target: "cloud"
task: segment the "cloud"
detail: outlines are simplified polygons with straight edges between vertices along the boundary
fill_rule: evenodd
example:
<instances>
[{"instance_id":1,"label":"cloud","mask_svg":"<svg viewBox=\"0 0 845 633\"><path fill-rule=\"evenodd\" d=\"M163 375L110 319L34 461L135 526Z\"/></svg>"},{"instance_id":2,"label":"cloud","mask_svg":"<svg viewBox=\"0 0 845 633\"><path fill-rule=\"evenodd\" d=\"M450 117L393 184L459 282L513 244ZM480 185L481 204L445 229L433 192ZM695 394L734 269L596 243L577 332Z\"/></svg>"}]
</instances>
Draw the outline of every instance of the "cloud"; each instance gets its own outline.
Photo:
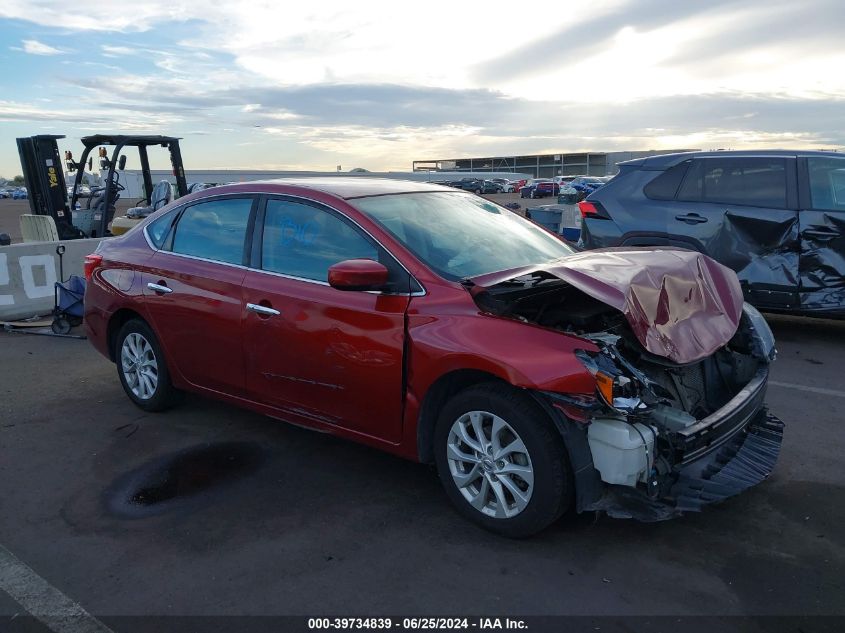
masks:
<instances>
[{"instance_id":1,"label":"cloud","mask_svg":"<svg viewBox=\"0 0 845 633\"><path fill-rule=\"evenodd\" d=\"M725 0L570 0L565 9L540 7L515 17L512 5L492 0L482 12L473 3L429 3L424 9L401 3L347 3L337 0L293 6L259 0L229 0L200 4L186 0L142 0L129 11L101 12L101 1L81 0L66 4L45 0L2 0L4 17L39 24L38 38L79 48L90 40L96 54L75 72L49 78L50 94L64 108L47 111L35 99L48 91L31 85L0 105L0 121L64 122L74 129L120 129L192 134L191 146L203 148L196 156L232 155L233 139L255 151L241 159L260 161L261 151L277 160L280 146L299 164L316 157L336 165L336 159L373 168L407 167L413 159L475 155L513 155L560 151L694 147L840 147L845 145L845 76L845 49L840 34L845 15L843 0L751 0L742 4Z\"/></svg>"},{"instance_id":2,"label":"cloud","mask_svg":"<svg viewBox=\"0 0 845 633\"><path fill-rule=\"evenodd\" d=\"M730 94L680 95L643 99L626 105L517 99L493 90L454 90L390 84L345 84L284 87L228 86L225 81L199 84L191 78L174 77L167 79L126 75L121 82L109 82L107 89L99 79L65 79L80 96L79 106L90 104L117 112L133 112L149 117L167 117L206 126L208 130L259 127L265 132L328 151L329 146L348 153L355 144L368 153L374 145L400 153L417 147L412 156L431 155L433 144L453 154L467 154L472 146L497 154L511 154L588 149L598 150L630 144L626 149L648 149L655 141L664 147L683 145L703 146L716 145L830 147L845 146L844 98L805 99L779 94L757 95Z\"/></svg>"},{"instance_id":3,"label":"cloud","mask_svg":"<svg viewBox=\"0 0 845 633\"><path fill-rule=\"evenodd\" d=\"M65 54L67 52L33 39L22 40L22 48L13 47L14 50L21 50L27 54L48 56Z\"/></svg>"},{"instance_id":4,"label":"cloud","mask_svg":"<svg viewBox=\"0 0 845 633\"><path fill-rule=\"evenodd\" d=\"M4 0L2 9L3 19L16 19L50 27L59 26L63 29L73 31L147 31L158 23L177 21L187 19L192 3L187 1L147 0L132 3L131 7L123 7L118 10L104 10L102 2L95 0L77 0L71 3L58 3L53 0Z\"/></svg>"},{"instance_id":5,"label":"cloud","mask_svg":"<svg viewBox=\"0 0 845 633\"><path fill-rule=\"evenodd\" d=\"M101 45L101 49L104 57L114 57L130 55L134 54L138 51L132 48L124 46Z\"/></svg>"}]
</instances>

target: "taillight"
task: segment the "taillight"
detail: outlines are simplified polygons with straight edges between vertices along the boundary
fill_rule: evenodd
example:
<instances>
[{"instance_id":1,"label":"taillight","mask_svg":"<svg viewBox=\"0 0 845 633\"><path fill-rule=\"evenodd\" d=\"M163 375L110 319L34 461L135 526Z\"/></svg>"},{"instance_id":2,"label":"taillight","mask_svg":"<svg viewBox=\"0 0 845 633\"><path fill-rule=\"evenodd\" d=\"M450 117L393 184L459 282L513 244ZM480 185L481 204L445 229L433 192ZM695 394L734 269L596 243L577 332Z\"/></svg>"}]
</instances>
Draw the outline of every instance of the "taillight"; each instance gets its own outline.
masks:
<instances>
[{"instance_id":1,"label":"taillight","mask_svg":"<svg viewBox=\"0 0 845 633\"><path fill-rule=\"evenodd\" d=\"M96 253L94 253L86 256L84 260L84 276L86 281L90 282L93 272L102 264L103 256Z\"/></svg>"},{"instance_id":2,"label":"taillight","mask_svg":"<svg viewBox=\"0 0 845 633\"><path fill-rule=\"evenodd\" d=\"M598 215L598 210L594 204L585 200L578 203L579 210L583 219L590 215Z\"/></svg>"}]
</instances>

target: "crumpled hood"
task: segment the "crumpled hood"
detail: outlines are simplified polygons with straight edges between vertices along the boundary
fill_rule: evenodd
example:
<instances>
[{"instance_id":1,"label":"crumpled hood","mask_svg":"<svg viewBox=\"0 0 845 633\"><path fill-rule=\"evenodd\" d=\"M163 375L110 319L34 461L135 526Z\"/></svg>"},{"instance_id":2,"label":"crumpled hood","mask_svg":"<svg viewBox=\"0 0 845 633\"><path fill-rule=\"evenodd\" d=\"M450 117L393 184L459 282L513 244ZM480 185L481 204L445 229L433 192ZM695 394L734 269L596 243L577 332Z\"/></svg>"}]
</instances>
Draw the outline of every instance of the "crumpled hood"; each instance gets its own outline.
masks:
<instances>
[{"instance_id":1,"label":"crumpled hood","mask_svg":"<svg viewBox=\"0 0 845 633\"><path fill-rule=\"evenodd\" d=\"M742 314L743 294L735 272L696 251L650 248L608 248L582 252L539 266L488 274L472 279L477 286L488 287L527 274L543 271L561 279L590 296L622 312L640 343L650 352L678 363L694 362L710 355L729 341L736 331Z\"/></svg>"}]
</instances>

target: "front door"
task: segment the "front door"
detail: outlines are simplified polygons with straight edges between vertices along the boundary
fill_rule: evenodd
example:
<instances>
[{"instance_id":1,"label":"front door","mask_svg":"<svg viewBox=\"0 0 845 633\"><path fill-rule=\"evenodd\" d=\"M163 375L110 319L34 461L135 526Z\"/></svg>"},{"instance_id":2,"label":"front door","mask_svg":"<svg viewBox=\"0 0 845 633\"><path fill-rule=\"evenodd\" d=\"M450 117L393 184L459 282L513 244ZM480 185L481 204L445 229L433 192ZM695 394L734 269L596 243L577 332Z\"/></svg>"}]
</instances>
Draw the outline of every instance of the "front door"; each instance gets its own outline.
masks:
<instances>
[{"instance_id":1,"label":"front door","mask_svg":"<svg viewBox=\"0 0 845 633\"><path fill-rule=\"evenodd\" d=\"M345 259L368 258L383 262L394 276L403 274L389 254L341 214L318 204L295 199L269 198L257 225L255 263L261 270L248 270L242 287L245 312L243 327L246 381L249 398L308 419L329 423L392 442L398 442L402 432L404 320L409 298L407 291L393 294L336 290L327 284L328 267Z\"/></svg>"},{"instance_id":2,"label":"front door","mask_svg":"<svg viewBox=\"0 0 845 633\"><path fill-rule=\"evenodd\" d=\"M800 223L801 244L800 267L800 300L802 309L816 311L836 311L841 314L845 313L845 157L814 156L798 160L802 175Z\"/></svg>"}]
</instances>

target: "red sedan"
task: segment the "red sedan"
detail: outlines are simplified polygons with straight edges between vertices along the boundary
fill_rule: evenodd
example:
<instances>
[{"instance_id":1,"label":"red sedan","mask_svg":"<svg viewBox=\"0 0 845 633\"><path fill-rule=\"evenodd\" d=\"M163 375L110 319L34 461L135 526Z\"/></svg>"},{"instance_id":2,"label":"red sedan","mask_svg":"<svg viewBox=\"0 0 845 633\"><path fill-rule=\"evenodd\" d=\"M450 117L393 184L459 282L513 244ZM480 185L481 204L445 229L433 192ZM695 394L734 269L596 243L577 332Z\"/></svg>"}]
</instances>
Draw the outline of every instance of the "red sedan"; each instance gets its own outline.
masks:
<instances>
[{"instance_id":1,"label":"red sedan","mask_svg":"<svg viewBox=\"0 0 845 633\"><path fill-rule=\"evenodd\" d=\"M498 533L519 537L541 530L570 508L655 521L726 498L766 478L777 458L783 424L766 411L763 400L775 343L762 316L744 302L734 273L704 256L690 251L615 249L582 253L521 217L478 196L430 184L378 179L337 177L250 183L207 189L171 203L122 236L106 240L86 260L85 322L90 342L115 363L127 397L144 410L161 411L175 404L181 391L197 392L300 425L327 431L415 460L435 463L448 496L465 516Z\"/></svg>"}]
</instances>

